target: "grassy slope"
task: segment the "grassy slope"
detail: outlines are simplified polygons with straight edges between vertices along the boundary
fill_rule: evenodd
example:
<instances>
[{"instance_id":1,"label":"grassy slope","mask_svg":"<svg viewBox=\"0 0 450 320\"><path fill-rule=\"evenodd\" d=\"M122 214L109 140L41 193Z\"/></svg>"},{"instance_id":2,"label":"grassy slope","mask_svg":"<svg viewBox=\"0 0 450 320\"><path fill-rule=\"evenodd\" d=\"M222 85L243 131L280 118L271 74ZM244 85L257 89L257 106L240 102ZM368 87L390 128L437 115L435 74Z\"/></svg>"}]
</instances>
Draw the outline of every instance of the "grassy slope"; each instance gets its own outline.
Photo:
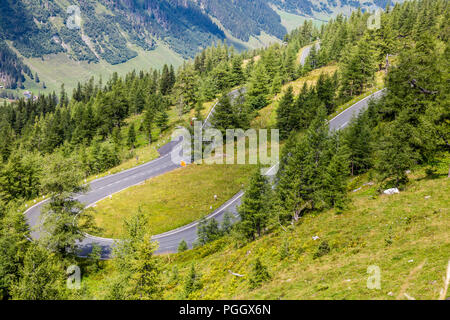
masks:
<instances>
[{"instance_id":1,"label":"grassy slope","mask_svg":"<svg viewBox=\"0 0 450 320\"><path fill-rule=\"evenodd\" d=\"M149 231L154 235L175 229L198 219L212 212L238 192L247 181L249 166L245 165L191 165L185 168L181 168L149 180L142 185L132 187L116 195L111 199L103 200L94 208L96 212L95 219L98 226L104 229L100 235L110 237L120 237L123 233L123 219L127 218L141 210L149 217ZM214 201L214 195L218 195L218 200Z\"/></svg>"},{"instance_id":2,"label":"grassy slope","mask_svg":"<svg viewBox=\"0 0 450 320\"><path fill-rule=\"evenodd\" d=\"M436 299L443 284L442 280L450 257L450 236L448 230L450 223L448 192L450 185L450 179L445 177L448 167L448 163L441 167L439 176L433 179L425 178L422 169L410 175L412 182L406 190L394 196L377 195L375 186L363 186L360 191L351 192L352 203L350 208L339 216L332 210L316 215L307 215L295 226L286 232L279 230L239 249L235 248L230 239L224 239L192 251L162 258L172 263L166 268L177 266L180 272L180 280L184 278L193 262L202 276L203 289L190 298L209 299L405 299L404 293L417 299ZM254 291L249 289L248 278L254 261L258 256L267 267L273 279ZM381 289L368 289L366 284L369 275L366 270L372 264L381 268ZM175 283L170 283L165 299L179 299L184 279ZM331 248L331 253L316 259L312 258L321 241L327 241ZM288 242L289 253L285 259L280 258L280 249ZM358 179L352 184L355 188L363 185L364 179ZM229 270L245 276L241 278L229 274ZM320 236L319 240L313 240L313 236Z\"/></svg>"},{"instance_id":3,"label":"grassy slope","mask_svg":"<svg viewBox=\"0 0 450 320\"><path fill-rule=\"evenodd\" d=\"M290 32L302 25L303 25L304 22L308 20L312 20L314 25L318 26L319 28L322 23L323 25L323 22L319 20L308 18L294 14L286 12L287 11L280 10L275 7L273 7L274 9L280 17L281 19L281 24L285 27L288 32Z\"/></svg>"}]
</instances>

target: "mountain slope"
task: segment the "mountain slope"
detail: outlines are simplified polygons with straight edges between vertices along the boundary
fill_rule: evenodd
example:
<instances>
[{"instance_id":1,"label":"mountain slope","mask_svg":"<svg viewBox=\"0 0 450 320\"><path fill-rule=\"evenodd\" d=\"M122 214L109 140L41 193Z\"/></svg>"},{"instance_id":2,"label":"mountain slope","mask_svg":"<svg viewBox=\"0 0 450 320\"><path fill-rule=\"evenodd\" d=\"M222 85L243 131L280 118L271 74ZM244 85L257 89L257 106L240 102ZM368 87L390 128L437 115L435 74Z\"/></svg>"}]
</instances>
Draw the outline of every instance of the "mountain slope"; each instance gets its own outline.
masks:
<instances>
[{"instance_id":1,"label":"mountain slope","mask_svg":"<svg viewBox=\"0 0 450 320\"><path fill-rule=\"evenodd\" d=\"M156 61L157 57L146 54L160 47L165 47L180 57L178 64L184 59L191 58L202 49L217 41L228 39L240 49L265 45L277 38L282 39L287 32L284 21L280 17L281 12L289 14L291 24L298 25L306 18L328 19L339 12L346 12L355 7L385 6L388 0L363 1L331 0L324 3L314 0L236 0L230 1L206 0L30 0L0 0L0 53L2 57L8 56L8 65L4 60L0 67L0 85L13 89L17 87L44 90L44 83L54 82L52 78L44 77L41 85L33 85L33 76L38 70L31 67L31 71L20 61L20 57L28 59L42 59L47 62L46 69L52 69L52 55L64 54L72 61L112 65L122 64L138 57L148 60L141 68L159 67L162 63L172 63L173 60ZM77 22L76 15L79 9L80 19L80 26L70 27L70 23ZM13 55L9 49L15 49L17 56ZM69 90L74 85L68 84ZM72 5L77 7L74 12ZM124 70L130 71L125 65ZM55 87L50 83L51 90Z\"/></svg>"},{"instance_id":2,"label":"mountain slope","mask_svg":"<svg viewBox=\"0 0 450 320\"><path fill-rule=\"evenodd\" d=\"M450 245L448 232L449 216L445 190L449 188L449 180L445 177L447 167L443 166L435 179L424 178L423 169L411 174L412 183L405 191L393 196L377 195L376 186L364 185L364 178L353 186L362 188L351 194L353 204L349 210L339 215L331 210L318 215L306 215L298 225L276 232L237 249L231 238L225 238L194 250L172 256L166 260L168 288L165 299L183 298L183 283L193 263L201 278L203 287L191 295L191 299L338 299L406 299L405 293L417 299L438 299L448 263ZM253 276L253 267L257 257L268 269L271 279L258 288L252 289L249 284ZM368 287L373 266L379 267L381 274L380 290ZM179 273L177 282L172 280L175 272ZM323 242L328 244L328 250L321 249ZM243 277L234 276L232 272Z\"/></svg>"}]
</instances>

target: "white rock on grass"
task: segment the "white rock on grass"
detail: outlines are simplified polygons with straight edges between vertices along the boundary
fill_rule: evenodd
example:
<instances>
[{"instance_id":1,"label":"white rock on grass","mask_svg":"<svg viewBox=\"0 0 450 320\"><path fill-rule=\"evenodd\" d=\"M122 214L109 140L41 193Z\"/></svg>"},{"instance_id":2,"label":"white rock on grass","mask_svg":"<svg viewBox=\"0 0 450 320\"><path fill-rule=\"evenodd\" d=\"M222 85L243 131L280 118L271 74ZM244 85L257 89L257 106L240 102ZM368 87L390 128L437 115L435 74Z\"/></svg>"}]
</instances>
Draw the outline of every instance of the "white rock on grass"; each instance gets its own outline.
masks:
<instances>
[{"instance_id":1,"label":"white rock on grass","mask_svg":"<svg viewBox=\"0 0 450 320\"><path fill-rule=\"evenodd\" d=\"M400 193L398 189L399 188L390 188L392 189L388 189L383 192L385 194L389 195L396 194Z\"/></svg>"}]
</instances>

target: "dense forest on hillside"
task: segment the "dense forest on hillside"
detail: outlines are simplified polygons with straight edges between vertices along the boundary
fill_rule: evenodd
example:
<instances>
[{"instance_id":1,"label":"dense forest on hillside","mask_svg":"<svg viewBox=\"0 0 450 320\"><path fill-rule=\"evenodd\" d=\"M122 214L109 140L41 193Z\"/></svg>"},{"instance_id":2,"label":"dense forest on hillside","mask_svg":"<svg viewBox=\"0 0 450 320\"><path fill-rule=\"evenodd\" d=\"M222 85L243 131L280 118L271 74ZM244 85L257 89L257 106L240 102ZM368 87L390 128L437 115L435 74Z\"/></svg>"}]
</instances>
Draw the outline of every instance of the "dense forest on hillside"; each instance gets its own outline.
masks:
<instances>
[{"instance_id":1,"label":"dense forest on hillside","mask_svg":"<svg viewBox=\"0 0 450 320\"><path fill-rule=\"evenodd\" d=\"M33 76L30 69L26 66L8 46L5 42L0 40L0 84L5 88L9 88L14 89L18 87L20 88L25 80L24 73L32 78Z\"/></svg>"},{"instance_id":2,"label":"dense forest on hillside","mask_svg":"<svg viewBox=\"0 0 450 320\"><path fill-rule=\"evenodd\" d=\"M287 30L282 26L280 16L270 8L267 2L259 0L255 1L241 0L231 2L214 0L199 1L209 15L217 18L226 29L230 31L233 36L244 41L248 41L251 36L260 35L262 30L269 34L274 35L279 38L282 38Z\"/></svg>"},{"instance_id":3,"label":"dense forest on hillside","mask_svg":"<svg viewBox=\"0 0 450 320\"><path fill-rule=\"evenodd\" d=\"M202 103L220 97L213 122L218 129L250 126L253 118L277 93L282 95L277 104L277 125L285 142L274 189L258 169L250 180L239 211L242 220L233 227L221 229L213 219L199 229L203 244L227 235L238 247L298 221L307 214L317 214L330 207L341 213L348 205L348 183L351 176L367 173L373 175L382 186L403 188L408 182L406 171L417 165L427 166L428 175L433 175L438 157L449 150L449 65L450 57L448 20L450 13L448 1L421 0L388 7L381 17L381 28L373 31L366 28L369 14L356 10L348 19L340 15L319 29L308 22L285 37L286 44L237 54L226 42L207 48L176 71L167 65L160 71L132 72L120 79L116 74L105 83L93 79L77 87L71 95L62 88L61 92L4 105L0 107L0 276L0 296L6 299L46 299L91 297L92 293L68 291L64 286L65 268L76 260L75 242L82 236L78 231L86 226L73 223L73 212L81 207L71 196L85 189L81 181L90 175L106 171L133 155L137 131L145 134L150 142L167 129L168 113L172 105L181 116L195 109L197 118L201 118ZM127 239L115 252L112 270L102 285L102 298L123 299L157 299L162 297L167 270L153 254L155 248L138 214L126 223ZM386 94L380 101L374 102L343 131L329 133L328 119L340 105L374 87L375 73L381 70L386 76ZM50 200L45 225L46 237L33 244L25 239L29 232L19 205L47 194ZM316 85L304 87L296 96L290 87L283 91L282 86L313 70L331 63L339 64L338 73L321 75ZM193 297L200 288L193 265L184 290L185 298ZM82 263L85 272L96 272L100 269L98 248ZM321 49L313 48L303 67L296 62L298 50L319 40ZM264 265L257 263L252 283L255 287L268 280ZM239 86L247 87L244 97L234 105L227 96L230 89ZM143 118L138 127L126 124L126 120L138 114ZM40 273L33 272L37 264Z\"/></svg>"},{"instance_id":4,"label":"dense forest on hillside","mask_svg":"<svg viewBox=\"0 0 450 320\"><path fill-rule=\"evenodd\" d=\"M46 54L64 52L68 53L73 59L92 62L98 62L98 58L102 58L111 64L118 64L129 60L138 54L128 47L129 43L136 45L145 50L151 50L155 48L155 39L163 38L178 52L186 57L191 56L197 51L199 46L205 47L215 39L224 39L223 32L195 7L185 6L175 2L149 2L145 9L136 2L96 1L69 1L70 5L79 5L82 22L81 33L79 28L70 29L66 27L66 23L71 15L59 2L50 0L31 1L27 0L17 1L4 0L0 14L0 34L5 38L12 41L15 48L26 57L41 57ZM194 21L194 28L188 28L190 21Z\"/></svg>"}]
</instances>

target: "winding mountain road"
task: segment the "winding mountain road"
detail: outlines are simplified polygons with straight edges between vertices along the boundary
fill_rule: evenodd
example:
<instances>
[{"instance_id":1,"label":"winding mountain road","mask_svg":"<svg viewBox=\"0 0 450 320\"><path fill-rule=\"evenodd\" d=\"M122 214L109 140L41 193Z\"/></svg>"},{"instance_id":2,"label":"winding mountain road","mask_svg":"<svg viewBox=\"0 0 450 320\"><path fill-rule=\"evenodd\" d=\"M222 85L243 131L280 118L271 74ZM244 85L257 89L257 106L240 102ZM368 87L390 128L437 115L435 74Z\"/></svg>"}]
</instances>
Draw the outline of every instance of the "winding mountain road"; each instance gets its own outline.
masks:
<instances>
[{"instance_id":1,"label":"winding mountain road","mask_svg":"<svg viewBox=\"0 0 450 320\"><path fill-rule=\"evenodd\" d=\"M307 56L308 57L313 46L315 46L316 50L319 50L320 48L320 42L316 42L315 44L310 44L312 45L307 46L303 49L301 54L300 57L300 61L299 61L302 66L305 64L306 60Z\"/></svg>"},{"instance_id":2,"label":"winding mountain road","mask_svg":"<svg viewBox=\"0 0 450 320\"><path fill-rule=\"evenodd\" d=\"M181 152L181 145L179 140L170 142L158 150L160 157L155 160L125 171L92 181L88 192L80 195L76 195L75 198L88 207L93 205L99 201L125 189L142 183L149 179L171 171L181 167L171 161L171 152ZM168 232L154 236L153 240L158 241L159 247L156 253L176 253L179 243L185 239L190 249L197 238L197 231L198 221ZM330 130L338 130L345 127L349 122L353 116L366 108L370 99L372 98L376 99L383 95L384 90L380 90L353 105L331 120L329 122ZM79 255L84 258L91 252L93 245L99 245L102 249L102 258L106 259L110 258L112 249L117 240L97 237L85 234L84 239L78 244L80 251ZM207 219L215 218L220 223L226 212L232 213L237 220L238 218L237 209L241 202L243 194L242 190L207 217ZM39 219L42 208L48 200L45 200L28 209L25 213L26 220L31 229L31 235L32 239L38 239L40 235L39 228L40 223ZM216 103L208 116L204 126L209 126L209 119L214 110ZM241 89L236 89L230 93L234 98L238 95ZM276 164L265 174L270 175L275 173Z\"/></svg>"}]
</instances>

